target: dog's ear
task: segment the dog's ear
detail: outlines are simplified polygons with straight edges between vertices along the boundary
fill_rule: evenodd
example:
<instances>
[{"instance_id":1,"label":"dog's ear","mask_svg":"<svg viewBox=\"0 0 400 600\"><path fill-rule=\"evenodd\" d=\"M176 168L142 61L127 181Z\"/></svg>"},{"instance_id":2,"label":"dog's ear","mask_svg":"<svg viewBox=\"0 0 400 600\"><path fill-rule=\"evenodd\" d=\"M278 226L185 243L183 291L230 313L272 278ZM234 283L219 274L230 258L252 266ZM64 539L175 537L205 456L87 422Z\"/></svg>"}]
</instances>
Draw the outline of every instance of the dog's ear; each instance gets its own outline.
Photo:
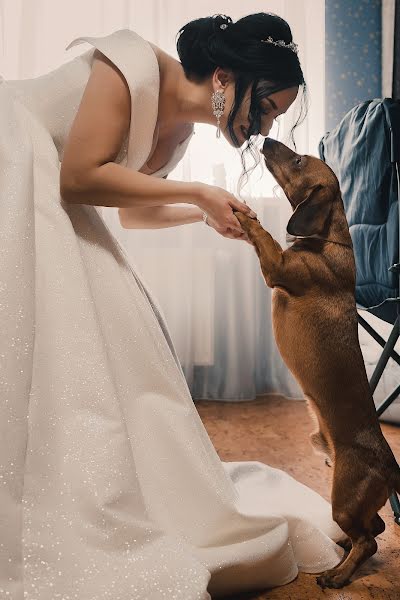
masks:
<instances>
[{"instance_id":1,"label":"dog's ear","mask_svg":"<svg viewBox=\"0 0 400 600\"><path fill-rule=\"evenodd\" d=\"M330 215L332 207L331 199L327 189L319 184L312 188L306 197L296 208L287 225L287 232L294 236L303 236L322 235Z\"/></svg>"}]
</instances>

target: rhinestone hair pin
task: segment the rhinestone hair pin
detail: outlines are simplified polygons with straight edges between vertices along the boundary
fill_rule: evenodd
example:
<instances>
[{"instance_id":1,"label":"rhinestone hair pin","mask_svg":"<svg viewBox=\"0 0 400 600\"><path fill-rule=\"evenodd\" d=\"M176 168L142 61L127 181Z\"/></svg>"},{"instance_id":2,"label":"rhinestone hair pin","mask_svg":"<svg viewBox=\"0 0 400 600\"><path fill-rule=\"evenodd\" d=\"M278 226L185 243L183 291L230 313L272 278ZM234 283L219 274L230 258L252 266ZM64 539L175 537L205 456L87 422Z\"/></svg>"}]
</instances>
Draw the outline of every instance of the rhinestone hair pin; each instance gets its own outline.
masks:
<instances>
[{"instance_id":1,"label":"rhinestone hair pin","mask_svg":"<svg viewBox=\"0 0 400 600\"><path fill-rule=\"evenodd\" d=\"M275 41L270 35L267 39L263 40L261 40L261 42L274 44L274 45L288 48L292 51L297 54L298 52L298 45L292 42L288 43L285 43L284 40L277 40Z\"/></svg>"},{"instance_id":2,"label":"rhinestone hair pin","mask_svg":"<svg viewBox=\"0 0 400 600\"><path fill-rule=\"evenodd\" d=\"M296 54L298 54L298 45L292 42L288 43L285 43L284 40L277 40L275 41L270 35L268 38L264 40L260 40L261 42L275 44L273 45L284 47L289 49L295 53ZM224 30L228 27L228 23L224 23L220 25L220 29Z\"/></svg>"}]
</instances>

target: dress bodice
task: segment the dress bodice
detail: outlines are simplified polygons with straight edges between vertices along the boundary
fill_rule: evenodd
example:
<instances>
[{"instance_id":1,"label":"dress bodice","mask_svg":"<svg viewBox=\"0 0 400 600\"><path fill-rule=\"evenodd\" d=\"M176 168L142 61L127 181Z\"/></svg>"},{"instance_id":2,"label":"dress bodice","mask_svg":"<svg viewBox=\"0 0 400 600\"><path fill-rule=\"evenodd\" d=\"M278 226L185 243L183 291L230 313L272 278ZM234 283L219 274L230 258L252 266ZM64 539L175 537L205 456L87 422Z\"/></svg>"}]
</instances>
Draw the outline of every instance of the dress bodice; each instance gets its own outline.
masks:
<instances>
[{"instance_id":1,"label":"dress bodice","mask_svg":"<svg viewBox=\"0 0 400 600\"><path fill-rule=\"evenodd\" d=\"M19 99L38 119L48 131L52 138L58 153L59 160L62 161L64 146L90 74L93 57L96 48L106 55L118 68L127 82L131 96L131 117L130 126L117 157L113 161L138 171L149 158L157 119L160 83L159 66L154 50L148 42L131 29L122 29L105 36L76 38L67 46L66 50L85 41L94 46L59 67L41 76L29 79L6 81L14 90ZM170 160L160 169L151 175L162 177L170 172L182 158L193 133L178 145Z\"/></svg>"}]
</instances>

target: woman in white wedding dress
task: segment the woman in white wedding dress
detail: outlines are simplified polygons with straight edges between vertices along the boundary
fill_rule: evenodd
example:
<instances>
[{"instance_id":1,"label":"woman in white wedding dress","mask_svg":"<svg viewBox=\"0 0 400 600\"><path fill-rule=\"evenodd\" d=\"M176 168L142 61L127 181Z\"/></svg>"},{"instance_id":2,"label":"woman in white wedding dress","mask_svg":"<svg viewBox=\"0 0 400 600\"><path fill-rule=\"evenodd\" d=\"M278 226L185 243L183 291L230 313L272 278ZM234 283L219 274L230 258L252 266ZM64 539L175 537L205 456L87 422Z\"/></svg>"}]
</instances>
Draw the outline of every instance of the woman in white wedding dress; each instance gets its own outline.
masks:
<instances>
[{"instance_id":1,"label":"woman in white wedding dress","mask_svg":"<svg viewBox=\"0 0 400 600\"><path fill-rule=\"evenodd\" d=\"M195 65L205 76L196 82L187 76L180 64L131 30L123 29L102 37L77 38L67 48L86 40L92 47L47 75L27 80L0 80L0 236L1 242L0 337L0 598L16 600L202 600L287 584L301 571L316 573L335 566L342 558L344 550L335 543L345 537L331 517L331 504L286 473L257 461L221 462L195 408L163 316L154 298L97 212L96 206L118 206L127 228L136 211L159 209L171 209L176 225L201 219L203 210L218 233L245 238L231 208L247 211L247 207L225 190L204 184L163 180L182 157L192 134L187 137L188 126L200 121L217 124L207 90L224 90L228 107L233 105L233 84L212 57L224 51L233 68L254 79L277 70L277 64L285 65L272 93L254 99L262 118L243 133L241 111L235 124L236 146L255 133L267 135L273 118L293 101L293 73L300 77L297 54L290 48L259 41L269 37L291 43L291 31L284 20L261 13L233 23L222 15L189 23L179 39L182 65ZM227 124L227 110L221 117L221 128L228 143L235 143ZM183 85L179 90L170 85L172 72ZM193 202L193 214L184 207L166 205ZM173 111L179 107L190 121L184 122ZM254 73L244 69L251 55ZM272 110L267 95L274 97L278 107ZM194 93L190 98L180 95L189 88ZM91 159L101 166L89 169ZM178 97L167 97L174 88Z\"/></svg>"}]
</instances>

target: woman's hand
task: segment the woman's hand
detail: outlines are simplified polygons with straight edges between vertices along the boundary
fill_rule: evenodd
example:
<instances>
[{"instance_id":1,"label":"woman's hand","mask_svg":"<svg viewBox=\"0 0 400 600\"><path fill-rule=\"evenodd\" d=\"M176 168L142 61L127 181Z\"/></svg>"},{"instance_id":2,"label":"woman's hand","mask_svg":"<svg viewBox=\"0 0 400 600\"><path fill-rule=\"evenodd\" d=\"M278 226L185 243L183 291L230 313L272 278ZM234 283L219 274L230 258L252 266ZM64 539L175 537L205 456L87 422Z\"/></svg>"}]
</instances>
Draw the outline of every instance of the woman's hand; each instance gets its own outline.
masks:
<instances>
[{"instance_id":1,"label":"woman's hand","mask_svg":"<svg viewBox=\"0 0 400 600\"><path fill-rule=\"evenodd\" d=\"M196 182L198 186L198 194L196 203L207 215L207 223L223 236L233 239L243 239L252 245L238 220L233 213L233 210L237 210L255 219L257 214L247 205L239 200L232 194L220 187L206 184L200 182Z\"/></svg>"}]
</instances>

